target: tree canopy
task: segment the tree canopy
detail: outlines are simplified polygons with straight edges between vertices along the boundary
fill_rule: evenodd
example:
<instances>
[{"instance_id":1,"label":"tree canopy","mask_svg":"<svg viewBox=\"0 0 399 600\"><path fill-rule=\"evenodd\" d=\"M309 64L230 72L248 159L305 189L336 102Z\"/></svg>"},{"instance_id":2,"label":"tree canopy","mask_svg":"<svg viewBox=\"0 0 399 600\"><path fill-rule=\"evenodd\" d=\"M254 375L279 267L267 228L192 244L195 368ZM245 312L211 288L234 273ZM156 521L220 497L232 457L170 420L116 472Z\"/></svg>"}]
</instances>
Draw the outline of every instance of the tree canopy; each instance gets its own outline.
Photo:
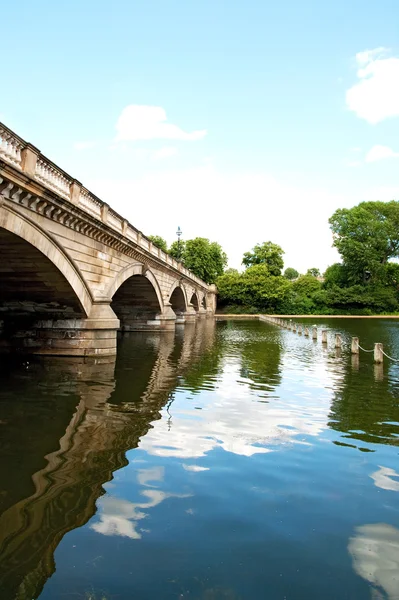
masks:
<instances>
[{"instance_id":1,"label":"tree canopy","mask_svg":"<svg viewBox=\"0 0 399 600\"><path fill-rule=\"evenodd\" d=\"M264 264L259 264L247 268L242 274L237 271L227 272L217 279L217 284L220 300L225 304L240 306L246 307L245 311L252 312L267 311L276 312L282 307L290 288L290 282L285 278L281 276L276 276L271 274L268 266Z\"/></svg>"},{"instance_id":2,"label":"tree canopy","mask_svg":"<svg viewBox=\"0 0 399 600\"><path fill-rule=\"evenodd\" d=\"M372 201L362 203L350 209L338 209L329 220L334 237L334 245L342 256L343 264L346 268L349 280L353 283L363 283L369 279L376 281L384 280L386 270L385 266L390 259L399 257L399 201L386 202Z\"/></svg>"},{"instance_id":3,"label":"tree canopy","mask_svg":"<svg viewBox=\"0 0 399 600\"><path fill-rule=\"evenodd\" d=\"M284 277L289 280L293 280L299 277L299 273L296 269L289 267L285 269L284 273Z\"/></svg>"},{"instance_id":4,"label":"tree canopy","mask_svg":"<svg viewBox=\"0 0 399 600\"><path fill-rule=\"evenodd\" d=\"M314 268L309 268L306 273L306 275L314 277L316 277L316 278L321 276L320 270L317 268L312 267Z\"/></svg>"},{"instance_id":5,"label":"tree canopy","mask_svg":"<svg viewBox=\"0 0 399 600\"><path fill-rule=\"evenodd\" d=\"M258 244L251 250L253 251L244 253L242 262L247 268L256 265L265 265L269 268L269 273L274 276L280 276L284 265L284 262L282 257L284 253L283 249L278 245L270 241L267 241L262 244Z\"/></svg>"},{"instance_id":6,"label":"tree canopy","mask_svg":"<svg viewBox=\"0 0 399 600\"><path fill-rule=\"evenodd\" d=\"M149 234L148 239L152 241L155 245L166 253L168 252L168 249L166 240L160 236L154 235L150 235Z\"/></svg>"},{"instance_id":7,"label":"tree canopy","mask_svg":"<svg viewBox=\"0 0 399 600\"><path fill-rule=\"evenodd\" d=\"M227 256L220 246L217 242L211 242L205 238L197 237L197 238L180 242L180 250L177 242L173 243L170 249L170 254L176 258L180 259L187 268L204 281L209 284L215 283L217 278L222 275L227 263Z\"/></svg>"}]
</instances>

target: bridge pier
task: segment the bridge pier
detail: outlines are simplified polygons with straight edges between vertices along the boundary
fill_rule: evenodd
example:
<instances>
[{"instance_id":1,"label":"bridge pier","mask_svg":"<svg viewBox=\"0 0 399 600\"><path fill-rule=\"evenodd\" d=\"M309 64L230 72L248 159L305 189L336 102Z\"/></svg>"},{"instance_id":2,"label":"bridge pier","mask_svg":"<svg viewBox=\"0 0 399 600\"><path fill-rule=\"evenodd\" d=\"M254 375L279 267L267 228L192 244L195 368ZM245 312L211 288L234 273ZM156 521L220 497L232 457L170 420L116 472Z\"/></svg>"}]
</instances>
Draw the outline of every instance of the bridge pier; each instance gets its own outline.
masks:
<instances>
[{"instance_id":1,"label":"bridge pier","mask_svg":"<svg viewBox=\"0 0 399 600\"><path fill-rule=\"evenodd\" d=\"M119 322L109 305L94 305L89 318L62 318L34 319L25 315L19 318L15 316L10 322L2 321L0 327L0 352L7 353L11 352L42 355L89 357L116 356L117 333L119 326Z\"/></svg>"},{"instance_id":2,"label":"bridge pier","mask_svg":"<svg viewBox=\"0 0 399 600\"><path fill-rule=\"evenodd\" d=\"M186 322L191 322L196 321L197 317L197 312L194 307L194 306L190 304L187 308L186 312L184 313L185 321Z\"/></svg>"}]
</instances>

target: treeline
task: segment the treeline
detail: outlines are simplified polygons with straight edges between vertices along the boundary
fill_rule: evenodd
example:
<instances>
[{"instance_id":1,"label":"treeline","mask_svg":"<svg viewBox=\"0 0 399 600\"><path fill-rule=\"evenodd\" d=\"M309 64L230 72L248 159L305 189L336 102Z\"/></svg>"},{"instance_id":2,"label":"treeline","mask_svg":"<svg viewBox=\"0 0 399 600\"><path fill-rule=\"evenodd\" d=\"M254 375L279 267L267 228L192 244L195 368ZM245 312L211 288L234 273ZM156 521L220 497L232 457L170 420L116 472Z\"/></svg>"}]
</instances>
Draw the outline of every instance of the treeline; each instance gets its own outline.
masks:
<instances>
[{"instance_id":1,"label":"treeline","mask_svg":"<svg viewBox=\"0 0 399 600\"><path fill-rule=\"evenodd\" d=\"M322 276L317 268L311 268L304 274L300 274L293 268L289 267L284 270L284 250L279 246L269 241L255 246L252 250L244 254L242 262L245 270L226 269L227 257L218 243L201 238L173 243L168 250L165 240L156 236L150 236L154 243L181 261L194 273L208 283L216 283L218 290L218 306L220 311L234 313L254 313L265 312L279 314L379 314L399 312L399 266L395 261L399 256L399 201L378 202L364 202L350 209L338 209L329 220L334 240L334 244L341 256L341 262L328 267Z\"/></svg>"},{"instance_id":2,"label":"treeline","mask_svg":"<svg viewBox=\"0 0 399 600\"><path fill-rule=\"evenodd\" d=\"M224 312L241 313L265 312L285 314L370 314L393 313L399 311L399 265L391 261L399 257L399 202L364 202L351 209L338 209L329 220L335 243L343 261L328 267L322 277L316 268L308 269L306 274L300 275L293 268L287 268L283 274L283 250L275 244L267 242L244 254L243 261L245 271L228 270L216 281L219 292L219 306Z\"/></svg>"}]
</instances>

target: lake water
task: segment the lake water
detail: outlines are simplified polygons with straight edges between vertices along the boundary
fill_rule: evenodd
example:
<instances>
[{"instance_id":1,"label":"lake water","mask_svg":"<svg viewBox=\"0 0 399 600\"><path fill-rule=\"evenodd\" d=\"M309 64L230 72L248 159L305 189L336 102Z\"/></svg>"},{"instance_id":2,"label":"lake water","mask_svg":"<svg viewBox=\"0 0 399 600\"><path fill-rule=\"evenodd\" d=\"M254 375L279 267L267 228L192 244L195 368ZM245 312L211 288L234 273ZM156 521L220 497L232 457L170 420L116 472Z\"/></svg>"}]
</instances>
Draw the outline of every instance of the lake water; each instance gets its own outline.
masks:
<instances>
[{"instance_id":1,"label":"lake water","mask_svg":"<svg viewBox=\"0 0 399 600\"><path fill-rule=\"evenodd\" d=\"M68 359L2 360L0 370L0 600L112 600L237 599L260 600L398 599L399 591L399 364L386 360L383 367L373 365L372 353L353 358L346 345L355 334L366 349L382 341L387 352L399 359L399 320L324 319L317 323L329 329L329 346L266 323L255 321L214 321L208 318L171 333L130 333L120 340L117 360L98 364ZM333 332L341 332L346 344L339 354L332 346Z\"/></svg>"}]
</instances>

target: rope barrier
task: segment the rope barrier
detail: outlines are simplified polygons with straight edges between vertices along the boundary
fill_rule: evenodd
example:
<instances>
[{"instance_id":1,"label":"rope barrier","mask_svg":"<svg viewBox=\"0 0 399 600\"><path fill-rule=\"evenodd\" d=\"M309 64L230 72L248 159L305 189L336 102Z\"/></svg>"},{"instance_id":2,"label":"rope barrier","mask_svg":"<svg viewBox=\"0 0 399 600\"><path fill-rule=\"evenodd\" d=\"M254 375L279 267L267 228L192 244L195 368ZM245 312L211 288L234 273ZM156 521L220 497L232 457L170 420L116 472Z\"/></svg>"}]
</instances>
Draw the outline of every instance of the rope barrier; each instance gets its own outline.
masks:
<instances>
[{"instance_id":1,"label":"rope barrier","mask_svg":"<svg viewBox=\"0 0 399 600\"><path fill-rule=\"evenodd\" d=\"M315 325L311 326L305 326L296 322L291 319L289 321L285 321L276 317L267 317L263 320L267 320L272 323L289 329L294 332L302 333L302 326L307 332L306 336L310 337L311 330L317 329ZM379 352L390 360L399 363L399 359L394 358L386 353L383 349L383 344L376 344L374 349L364 349L354 338L353 341L358 349L366 353L375 353L375 363L381 363L382 359L377 356L375 352ZM334 346L337 348L344 348L348 349L352 346L342 339L339 341L339 345ZM327 343L327 339L326 335L323 336L326 330L322 331L322 343ZM312 338L317 340L317 336ZM358 353L352 351L353 353L358 354ZM311 335L313 336L313 330Z\"/></svg>"},{"instance_id":2,"label":"rope barrier","mask_svg":"<svg viewBox=\"0 0 399 600\"><path fill-rule=\"evenodd\" d=\"M361 347L360 344L357 344L358 348L363 351L369 353L375 352L374 351L374 349L368 350Z\"/></svg>"},{"instance_id":3,"label":"rope barrier","mask_svg":"<svg viewBox=\"0 0 399 600\"><path fill-rule=\"evenodd\" d=\"M399 359L396 359L390 356L383 351L385 350L382 350L382 354L391 360L395 362L399 362Z\"/></svg>"}]
</instances>

